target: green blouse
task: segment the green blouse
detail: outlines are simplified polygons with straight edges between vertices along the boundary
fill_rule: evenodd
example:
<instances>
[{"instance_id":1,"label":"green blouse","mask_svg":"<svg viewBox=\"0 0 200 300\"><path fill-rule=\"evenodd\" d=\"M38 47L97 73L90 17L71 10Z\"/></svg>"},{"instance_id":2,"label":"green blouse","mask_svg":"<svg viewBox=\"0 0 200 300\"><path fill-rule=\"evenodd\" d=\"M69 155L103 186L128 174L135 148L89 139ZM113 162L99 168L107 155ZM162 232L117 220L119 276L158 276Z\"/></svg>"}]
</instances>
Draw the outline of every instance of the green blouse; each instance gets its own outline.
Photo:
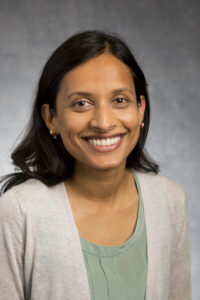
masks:
<instances>
[{"instance_id":1,"label":"green blouse","mask_svg":"<svg viewBox=\"0 0 200 300\"><path fill-rule=\"evenodd\" d=\"M139 195L139 206L136 226L134 232L128 240L118 246L104 246L89 242L88 240L80 236L79 235L88 278L91 297L92 300L120 300L124 299L129 300L144 300L145 296L147 275L147 246L143 202L141 191L138 180L131 167L131 171L134 177Z\"/></svg>"}]
</instances>

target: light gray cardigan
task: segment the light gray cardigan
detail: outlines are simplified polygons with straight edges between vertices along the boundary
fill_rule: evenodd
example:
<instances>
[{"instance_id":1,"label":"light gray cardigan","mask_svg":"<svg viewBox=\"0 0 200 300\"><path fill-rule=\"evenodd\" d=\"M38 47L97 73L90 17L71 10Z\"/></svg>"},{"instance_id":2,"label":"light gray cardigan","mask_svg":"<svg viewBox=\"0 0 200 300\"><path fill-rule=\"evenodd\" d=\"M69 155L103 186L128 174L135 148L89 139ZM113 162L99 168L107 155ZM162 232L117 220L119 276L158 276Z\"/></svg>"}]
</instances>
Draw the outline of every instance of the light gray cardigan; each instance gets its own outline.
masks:
<instances>
[{"instance_id":1,"label":"light gray cardigan","mask_svg":"<svg viewBox=\"0 0 200 300\"><path fill-rule=\"evenodd\" d=\"M0 300L91 300L87 276L79 236L66 190L63 182L53 187L49 188L38 180L30 179L6 192L0 199ZM185 195L181 187L174 182L159 174L135 171L139 181L143 198L147 237L148 266L146 296L145 300L191 300L191 286L190 235L188 205Z\"/></svg>"}]
</instances>

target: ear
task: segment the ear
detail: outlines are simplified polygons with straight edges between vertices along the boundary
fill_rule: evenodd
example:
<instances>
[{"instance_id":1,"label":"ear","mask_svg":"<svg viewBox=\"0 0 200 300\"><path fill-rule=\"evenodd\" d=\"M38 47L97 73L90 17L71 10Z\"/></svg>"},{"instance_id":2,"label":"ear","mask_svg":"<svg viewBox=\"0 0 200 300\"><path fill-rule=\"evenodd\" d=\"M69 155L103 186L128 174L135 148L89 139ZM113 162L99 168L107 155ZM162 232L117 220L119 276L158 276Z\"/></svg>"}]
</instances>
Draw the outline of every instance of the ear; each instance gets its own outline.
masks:
<instances>
[{"instance_id":1,"label":"ear","mask_svg":"<svg viewBox=\"0 0 200 300\"><path fill-rule=\"evenodd\" d=\"M142 123L144 118L145 109L146 105L145 97L142 95L140 95L140 103L138 104L138 108L140 116L140 123Z\"/></svg>"},{"instance_id":2,"label":"ear","mask_svg":"<svg viewBox=\"0 0 200 300\"><path fill-rule=\"evenodd\" d=\"M43 104L41 108L41 114L44 121L48 129L54 131L55 134L56 125L55 127L55 119L54 114L51 109L50 111L49 104Z\"/></svg>"}]
</instances>

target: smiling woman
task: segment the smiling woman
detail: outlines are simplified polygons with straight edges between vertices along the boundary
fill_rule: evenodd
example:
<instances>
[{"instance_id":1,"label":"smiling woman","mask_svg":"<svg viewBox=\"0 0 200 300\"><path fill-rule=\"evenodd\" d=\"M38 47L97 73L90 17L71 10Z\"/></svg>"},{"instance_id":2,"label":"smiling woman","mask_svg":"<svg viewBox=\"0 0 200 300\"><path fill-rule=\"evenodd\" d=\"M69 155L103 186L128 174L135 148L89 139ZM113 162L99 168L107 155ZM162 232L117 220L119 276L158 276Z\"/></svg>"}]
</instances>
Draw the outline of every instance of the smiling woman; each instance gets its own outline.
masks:
<instances>
[{"instance_id":1,"label":"smiling woman","mask_svg":"<svg viewBox=\"0 0 200 300\"><path fill-rule=\"evenodd\" d=\"M108 52L104 53L92 59L86 63L80 65L70 71L62 78L59 91L57 95L57 103L56 114L52 115L48 104L42 104L42 115L48 128L55 133L60 135L65 148L76 160L76 170L83 164L92 167L91 171L97 169L113 168L121 165L125 166L127 157L135 147L140 133L140 125L143 121L145 108L145 98L141 94L137 102L134 81L130 71L128 67L112 54ZM117 138L117 140L110 140L111 136ZM117 100L123 100L122 102Z\"/></svg>"},{"instance_id":2,"label":"smiling woman","mask_svg":"<svg viewBox=\"0 0 200 300\"><path fill-rule=\"evenodd\" d=\"M125 42L116 35L97 30L91 30L78 33L67 40L57 48L45 65L40 79L32 113L24 138L11 155L13 162L18 171L3 177L1 181L5 181L1 191L0 206L0 258L1 262L0 277L0 290L5 300L15 299L70 300L82 299L109 300L129 299L142 300L160 299L164 300L191 299L190 266L190 244L188 206L185 194L181 187L161 174L158 166L150 157L144 148L148 132L150 119L150 104L145 76Z\"/></svg>"}]
</instances>

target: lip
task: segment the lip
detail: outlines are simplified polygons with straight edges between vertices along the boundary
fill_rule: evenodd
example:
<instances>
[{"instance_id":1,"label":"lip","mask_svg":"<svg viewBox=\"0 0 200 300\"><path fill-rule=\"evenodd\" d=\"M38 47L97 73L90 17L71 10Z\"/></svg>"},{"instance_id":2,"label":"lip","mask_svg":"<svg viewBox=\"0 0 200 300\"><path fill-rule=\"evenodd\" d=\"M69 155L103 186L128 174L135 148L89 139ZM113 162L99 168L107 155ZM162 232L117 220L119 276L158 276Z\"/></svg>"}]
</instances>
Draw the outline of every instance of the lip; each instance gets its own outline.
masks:
<instances>
[{"instance_id":1,"label":"lip","mask_svg":"<svg viewBox=\"0 0 200 300\"><path fill-rule=\"evenodd\" d=\"M83 139L88 139L86 140L91 139L105 139L112 138L116 137L123 136L128 133L117 133L119 134L107 135L103 135L95 136L96 135L89 136L80 137Z\"/></svg>"},{"instance_id":2,"label":"lip","mask_svg":"<svg viewBox=\"0 0 200 300\"><path fill-rule=\"evenodd\" d=\"M88 138L83 138L83 140L87 147L88 149L88 147L93 150L99 152L110 152L115 150L119 148L123 140L125 134L119 134L117 135L113 135L116 136L121 136L121 137L117 143L112 145L102 146L96 145L89 143Z\"/></svg>"}]
</instances>

